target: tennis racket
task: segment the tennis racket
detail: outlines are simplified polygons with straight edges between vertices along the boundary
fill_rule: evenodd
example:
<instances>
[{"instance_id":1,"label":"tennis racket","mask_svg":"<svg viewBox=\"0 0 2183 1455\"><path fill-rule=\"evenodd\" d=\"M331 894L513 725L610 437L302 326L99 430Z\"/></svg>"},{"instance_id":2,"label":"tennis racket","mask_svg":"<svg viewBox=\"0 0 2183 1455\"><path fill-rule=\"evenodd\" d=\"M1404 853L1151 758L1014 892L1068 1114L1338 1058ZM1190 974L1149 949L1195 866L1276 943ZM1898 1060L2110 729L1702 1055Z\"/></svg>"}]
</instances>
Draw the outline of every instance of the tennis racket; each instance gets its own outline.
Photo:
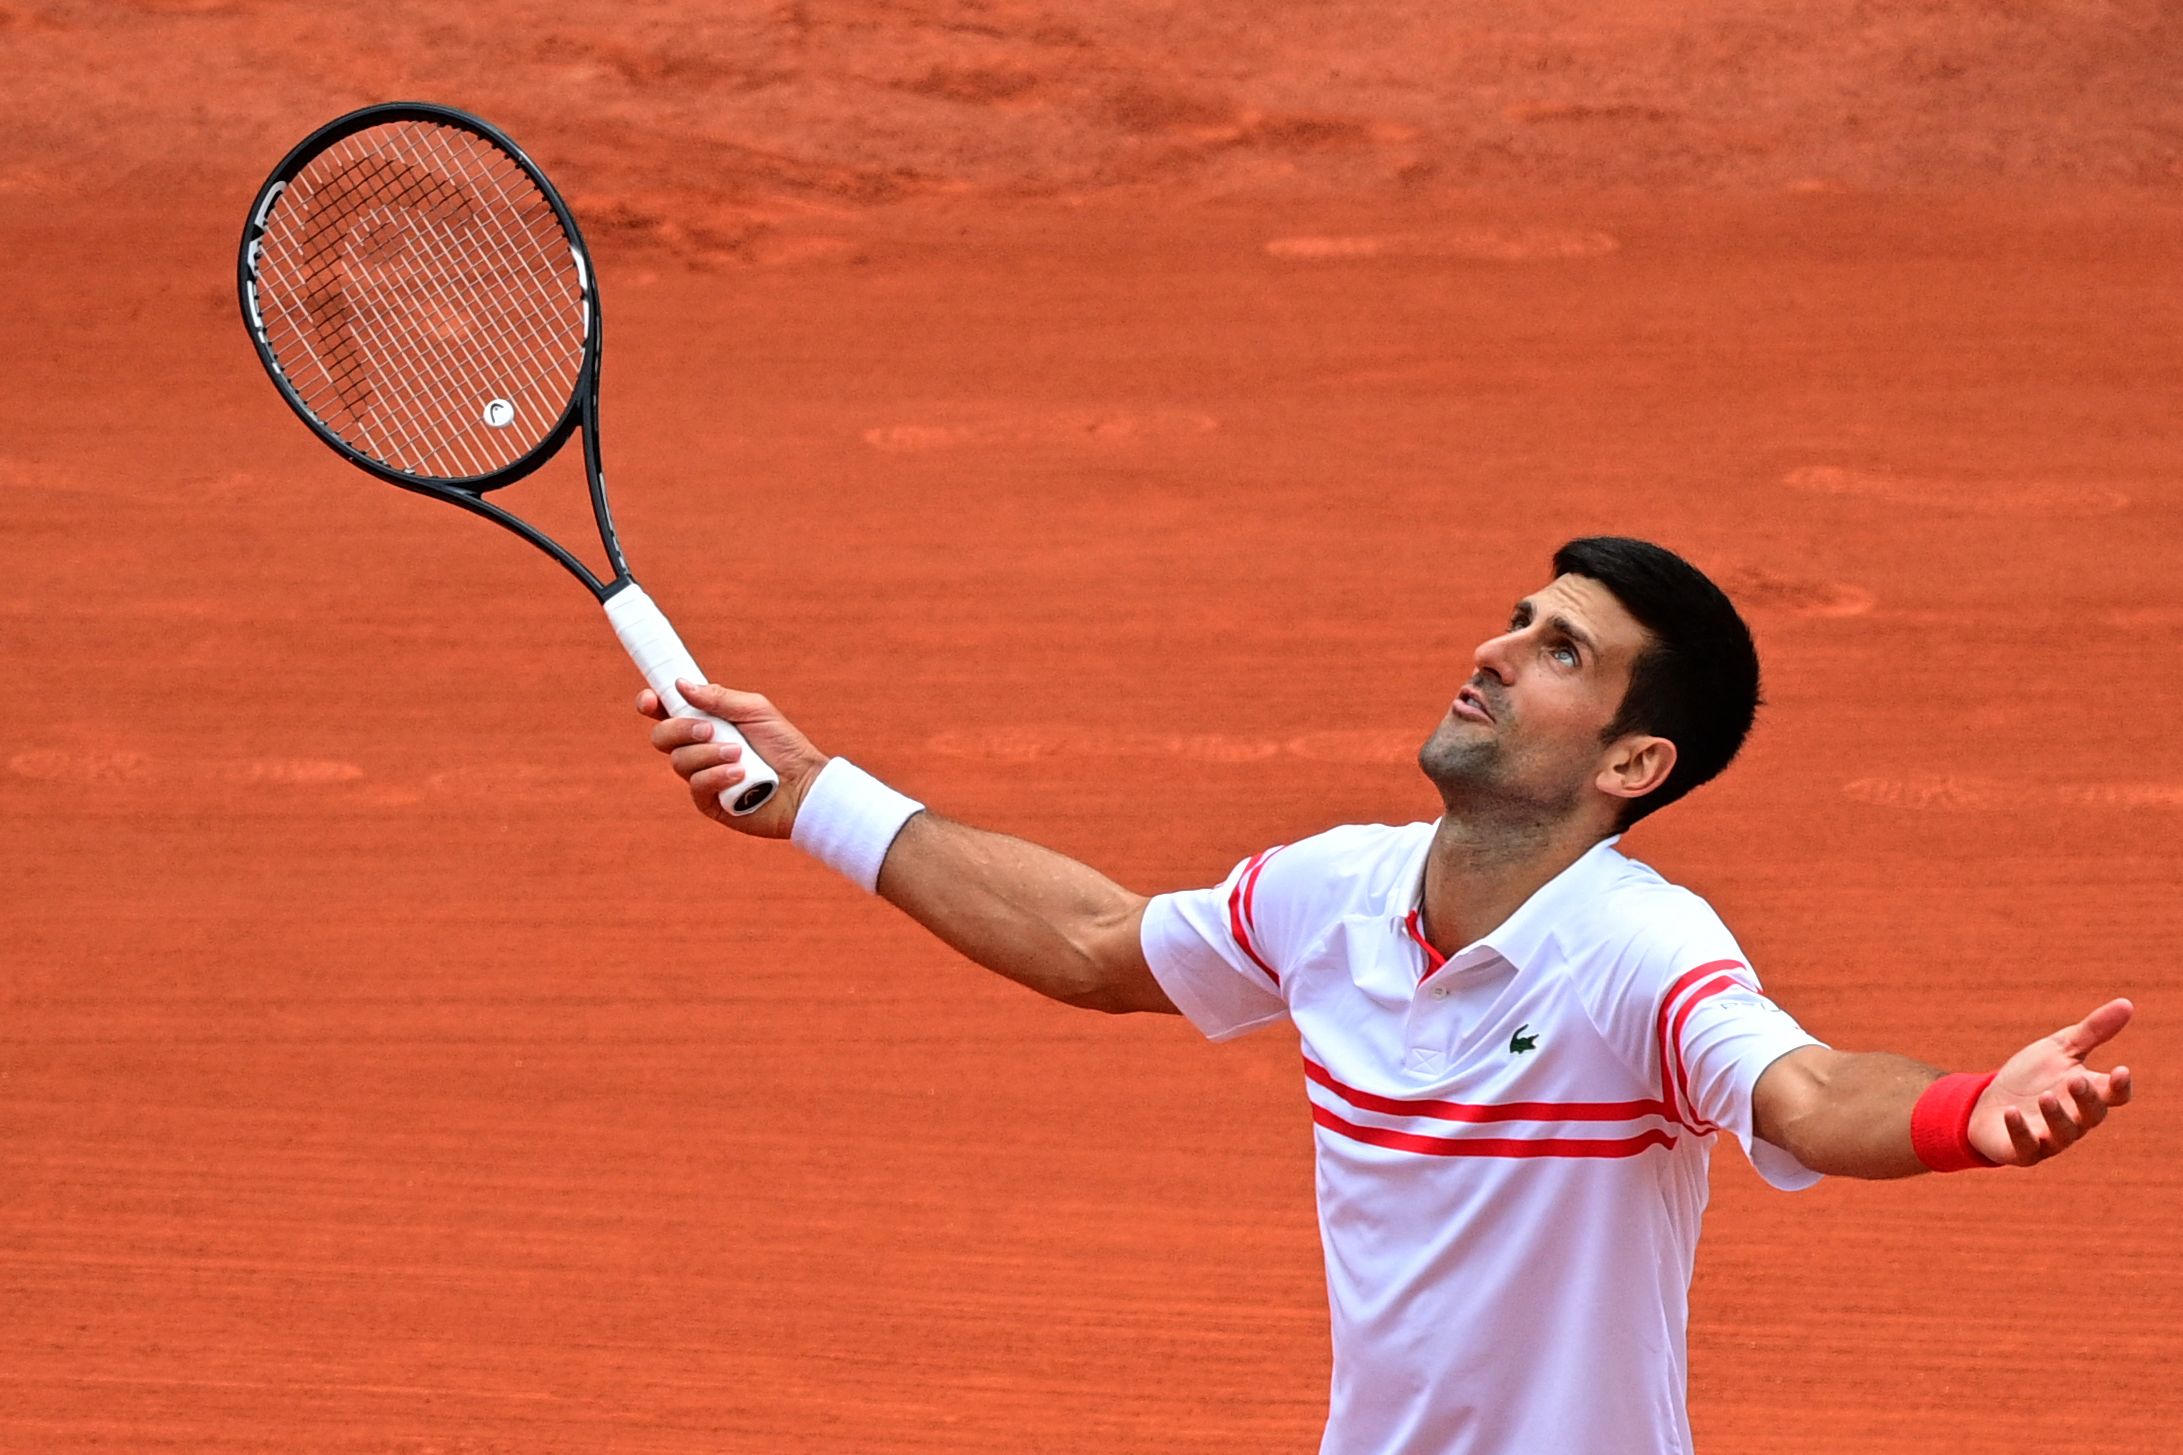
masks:
<instances>
[{"instance_id":1,"label":"tennis racket","mask_svg":"<svg viewBox=\"0 0 2183 1455\"><path fill-rule=\"evenodd\" d=\"M395 102L354 111L312 132L278 164L251 204L239 249L238 286L243 316L261 362L291 409L337 454L382 481L446 502L508 529L558 562L600 601L614 632L671 715L714 722L713 742L740 744L745 778L720 796L727 812L747 815L771 797L779 778L732 725L688 705L675 679L707 680L662 613L629 573L609 509L599 445L600 298L596 276L575 220L545 175L504 133L472 115L435 105ZM544 532L485 497L545 464L580 429L594 519L613 575L605 581Z\"/></svg>"}]
</instances>

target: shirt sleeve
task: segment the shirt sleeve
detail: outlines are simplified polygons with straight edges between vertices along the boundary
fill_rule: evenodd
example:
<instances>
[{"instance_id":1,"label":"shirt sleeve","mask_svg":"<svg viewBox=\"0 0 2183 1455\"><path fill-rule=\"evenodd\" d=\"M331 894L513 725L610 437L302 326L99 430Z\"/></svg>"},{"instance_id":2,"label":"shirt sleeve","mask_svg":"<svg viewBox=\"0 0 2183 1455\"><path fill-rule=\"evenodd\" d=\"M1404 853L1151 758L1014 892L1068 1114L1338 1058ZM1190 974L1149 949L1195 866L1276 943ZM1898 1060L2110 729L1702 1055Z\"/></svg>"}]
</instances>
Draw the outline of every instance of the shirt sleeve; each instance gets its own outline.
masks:
<instances>
[{"instance_id":1,"label":"shirt sleeve","mask_svg":"<svg viewBox=\"0 0 2183 1455\"><path fill-rule=\"evenodd\" d=\"M1723 960L1689 971L1678 982L1663 1010L1663 1021L1670 1034L1663 1040L1663 1052L1673 1063L1663 1069L1668 1098L1697 1133L1725 1130L1734 1133L1756 1171L1775 1188L1792 1191L1815 1185L1822 1176L1754 1134L1752 1093L1761 1075L1778 1057L1806 1046L1822 1044L1762 992L1754 972L1738 960Z\"/></svg>"},{"instance_id":2,"label":"shirt sleeve","mask_svg":"<svg viewBox=\"0 0 2183 1455\"><path fill-rule=\"evenodd\" d=\"M1158 895L1148 902L1141 928L1141 943L1149 968L1176 1007L1208 1038L1221 1042L1288 1017L1281 964L1294 962L1296 913L1311 887L1297 847L1267 850L1239 863L1219 886Z\"/></svg>"}]
</instances>

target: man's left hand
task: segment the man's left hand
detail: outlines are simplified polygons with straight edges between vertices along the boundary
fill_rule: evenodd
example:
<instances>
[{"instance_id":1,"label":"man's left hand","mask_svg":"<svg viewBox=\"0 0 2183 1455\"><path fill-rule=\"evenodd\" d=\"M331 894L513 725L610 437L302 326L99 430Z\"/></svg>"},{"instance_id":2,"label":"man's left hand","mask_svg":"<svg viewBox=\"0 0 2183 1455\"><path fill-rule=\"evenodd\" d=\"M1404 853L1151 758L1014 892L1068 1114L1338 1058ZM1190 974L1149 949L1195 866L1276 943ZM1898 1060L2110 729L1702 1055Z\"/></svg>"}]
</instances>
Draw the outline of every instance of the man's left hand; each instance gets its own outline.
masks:
<instances>
[{"instance_id":1,"label":"man's left hand","mask_svg":"<svg viewBox=\"0 0 2183 1455\"><path fill-rule=\"evenodd\" d=\"M2129 999L2113 999L2077 1023L2029 1045L2006 1062L1973 1109L1968 1131L1973 1146L1993 1162L2027 1167L2060 1153L2102 1122L2111 1110L2129 1102L2132 1076L2125 1065L2103 1073L2086 1069L2085 1057L2125 1029L2135 1011Z\"/></svg>"}]
</instances>

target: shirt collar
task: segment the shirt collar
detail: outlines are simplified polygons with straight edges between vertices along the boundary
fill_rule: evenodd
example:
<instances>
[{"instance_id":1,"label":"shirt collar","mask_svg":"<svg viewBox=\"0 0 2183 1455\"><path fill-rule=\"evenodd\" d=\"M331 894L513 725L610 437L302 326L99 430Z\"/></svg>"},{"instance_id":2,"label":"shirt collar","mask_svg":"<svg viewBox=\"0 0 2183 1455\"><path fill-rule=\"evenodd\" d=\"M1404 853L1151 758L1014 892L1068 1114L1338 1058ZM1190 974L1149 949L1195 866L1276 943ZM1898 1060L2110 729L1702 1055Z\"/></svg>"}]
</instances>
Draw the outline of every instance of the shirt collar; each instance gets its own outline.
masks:
<instances>
[{"instance_id":1,"label":"shirt collar","mask_svg":"<svg viewBox=\"0 0 2183 1455\"><path fill-rule=\"evenodd\" d=\"M1543 961L1556 931L1592 902L1597 889L1606 883L1625 860L1614 847L1621 836L1617 833L1599 841L1537 890L1498 926L1443 961L1424 936L1421 912L1424 874L1433 836L1428 835L1416 869L1410 910L1403 922L1404 929L1426 952L1430 968L1470 960L1480 948L1489 950L1520 971L1532 970Z\"/></svg>"}]
</instances>

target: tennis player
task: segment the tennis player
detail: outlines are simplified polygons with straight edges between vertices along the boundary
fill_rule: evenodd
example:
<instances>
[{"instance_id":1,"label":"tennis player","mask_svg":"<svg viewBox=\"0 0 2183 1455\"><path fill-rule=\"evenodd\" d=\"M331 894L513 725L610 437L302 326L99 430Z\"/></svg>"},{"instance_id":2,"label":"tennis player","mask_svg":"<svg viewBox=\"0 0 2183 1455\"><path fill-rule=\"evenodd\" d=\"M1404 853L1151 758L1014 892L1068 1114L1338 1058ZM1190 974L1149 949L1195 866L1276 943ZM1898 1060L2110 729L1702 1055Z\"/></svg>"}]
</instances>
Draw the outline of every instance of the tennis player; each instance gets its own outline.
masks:
<instances>
[{"instance_id":1,"label":"tennis player","mask_svg":"<svg viewBox=\"0 0 2183 1455\"><path fill-rule=\"evenodd\" d=\"M1635 539L1583 538L1558 551L1550 583L1518 603L1506 629L1476 647L1473 669L1418 755L1442 807L1434 822L1342 827L1243 859L1220 886L1144 898L1050 849L946 819L811 744L763 696L683 683L689 702L735 724L781 773L781 792L755 815L727 817L718 798L740 779L736 749L709 743L710 725L674 718L651 730L703 813L742 833L789 838L977 962L1060 1002L1111 1012L1181 1013L1216 1041L1285 1020L1300 1032L1316 1145L1318 1201L1330 1294L1335 1368L1323 1451L1354 1455L1679 1455L1692 1449L1686 1406L1687 1301L1715 1134L1727 1130L1775 1187L1801 1189L1827 1174L1875 1178L2038 1163L2067 1149L2130 1097L2128 1069L2094 1072L2084 1061L2132 1018L2130 1002L2115 999L1982 1074L1948 1074L1897 1055L1828 1049L1772 1001L1713 908L1615 847L1623 830L1721 773L1745 741L1759 701L1759 664L1750 634L1725 594L1678 555Z\"/></svg>"}]
</instances>

